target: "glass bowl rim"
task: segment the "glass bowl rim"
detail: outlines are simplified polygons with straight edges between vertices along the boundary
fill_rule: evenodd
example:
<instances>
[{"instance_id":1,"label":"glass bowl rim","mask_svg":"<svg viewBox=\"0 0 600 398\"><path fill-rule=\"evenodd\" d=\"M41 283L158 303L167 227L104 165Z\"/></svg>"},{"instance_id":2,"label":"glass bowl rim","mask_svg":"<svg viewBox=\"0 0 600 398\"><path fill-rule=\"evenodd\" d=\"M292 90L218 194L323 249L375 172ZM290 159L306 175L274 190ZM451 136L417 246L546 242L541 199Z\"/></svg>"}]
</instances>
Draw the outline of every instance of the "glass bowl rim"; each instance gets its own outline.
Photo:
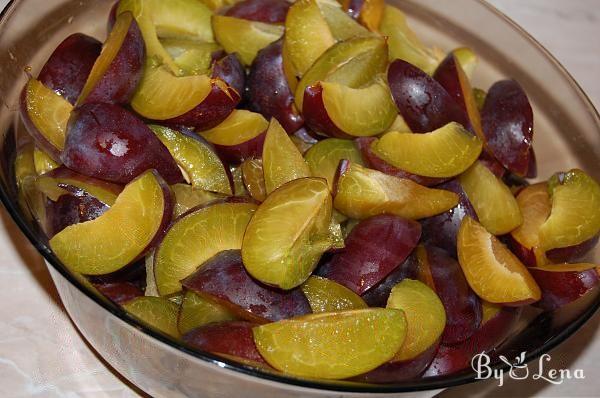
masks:
<instances>
[{"instance_id":1,"label":"glass bowl rim","mask_svg":"<svg viewBox=\"0 0 600 398\"><path fill-rule=\"evenodd\" d=\"M454 387L479 381L474 371L465 371L452 375L416 380L395 384L369 384L365 383L307 380L260 370L208 352L192 350L164 333L150 328L119 307L92 293L66 269L45 243L36 237L36 233L22 215L16 204L11 199L3 184L0 184L0 200L15 223L48 264L72 285L88 298L129 326L135 328L157 340L168 347L218 367L267 381L298 387L324 391L361 394L390 394L443 389ZM518 24L496 8L484 0L473 0L484 6L518 33L536 49L544 54L546 59L553 64L572 87L594 117L599 131L600 129L600 114L582 88L562 64L542 45ZM565 328L535 350L526 354L525 363L532 361L556 347L580 329L596 312L600 307L600 298L594 301L582 314ZM0 14L0 25L10 16L12 9L19 0L10 0ZM500 361L489 367L493 370L509 371L510 365Z\"/></svg>"}]
</instances>

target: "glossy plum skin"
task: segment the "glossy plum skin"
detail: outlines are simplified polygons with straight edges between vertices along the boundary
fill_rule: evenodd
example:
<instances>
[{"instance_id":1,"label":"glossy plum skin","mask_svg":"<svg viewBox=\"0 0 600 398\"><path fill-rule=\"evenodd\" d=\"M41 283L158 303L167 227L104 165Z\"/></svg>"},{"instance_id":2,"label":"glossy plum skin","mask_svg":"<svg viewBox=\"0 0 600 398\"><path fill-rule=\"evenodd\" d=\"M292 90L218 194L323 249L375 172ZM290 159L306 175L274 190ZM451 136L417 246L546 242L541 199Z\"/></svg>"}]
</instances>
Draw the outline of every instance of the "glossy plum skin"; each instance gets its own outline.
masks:
<instances>
[{"instance_id":1,"label":"glossy plum skin","mask_svg":"<svg viewBox=\"0 0 600 398\"><path fill-rule=\"evenodd\" d=\"M142 77L145 55L145 46L140 29L136 21L132 20L127 33L119 50L102 77L97 82L83 101L79 100L79 104L84 103L102 102L118 104L125 104L130 101Z\"/></svg>"},{"instance_id":2,"label":"glossy plum skin","mask_svg":"<svg viewBox=\"0 0 600 398\"><path fill-rule=\"evenodd\" d=\"M399 111L412 131L416 133L425 133L433 131L453 121L469 127L467 115L456 102L439 83L420 69L405 61L398 59L392 62L388 70L388 81L395 102Z\"/></svg>"},{"instance_id":3,"label":"glossy plum skin","mask_svg":"<svg viewBox=\"0 0 600 398\"><path fill-rule=\"evenodd\" d=\"M124 304L136 298L144 296L144 292L136 285L130 282L114 282L112 283L94 284L97 290L114 303L120 305Z\"/></svg>"},{"instance_id":4,"label":"glossy plum skin","mask_svg":"<svg viewBox=\"0 0 600 398\"><path fill-rule=\"evenodd\" d=\"M227 85L220 84L213 80L213 82L211 90L207 97L197 106L193 109L180 116L164 121L165 124L176 127L181 126L193 127L200 131L207 130L216 127L227 118L241 101L241 95L233 88Z\"/></svg>"},{"instance_id":5,"label":"glossy plum skin","mask_svg":"<svg viewBox=\"0 0 600 398\"><path fill-rule=\"evenodd\" d=\"M296 289L286 292L273 289L260 284L250 277L243 265L240 250L229 250L221 253L209 260L196 272L182 282L183 286L205 297L215 300L231 309L242 318L255 322L262 323L269 321L276 321L310 313L311 309L308 301L300 289Z\"/></svg>"},{"instance_id":6,"label":"glossy plum skin","mask_svg":"<svg viewBox=\"0 0 600 398\"><path fill-rule=\"evenodd\" d=\"M167 149L147 126L135 116L119 106L105 103L89 103L75 109L69 122L67 140L61 158L65 166L81 174L118 183L126 184L145 171L151 169L156 169L165 180L171 185L182 181L181 172Z\"/></svg>"},{"instance_id":7,"label":"glossy plum skin","mask_svg":"<svg viewBox=\"0 0 600 398\"><path fill-rule=\"evenodd\" d=\"M342 252L335 254L329 262L320 269L321 276L335 281L345 286L359 295L363 294L383 280L404 262L416 246L421 236L421 225L417 222L390 215L380 215L364 220L353 229L345 241L345 248Z\"/></svg>"},{"instance_id":8,"label":"glossy plum skin","mask_svg":"<svg viewBox=\"0 0 600 398\"><path fill-rule=\"evenodd\" d=\"M283 48L283 39L271 44L259 52L252 65L248 79L247 86L248 105L250 110L260 113L268 120L273 117L277 119L287 132L291 134L299 130L305 122L294 105L294 97L284 72L282 52Z\"/></svg>"},{"instance_id":9,"label":"glossy plum skin","mask_svg":"<svg viewBox=\"0 0 600 398\"><path fill-rule=\"evenodd\" d=\"M542 290L542 299L534 305L548 311L553 311L578 299L597 287L600 282L600 278L597 271L594 269L578 272L558 272L546 271L534 268L530 268L530 272Z\"/></svg>"},{"instance_id":10,"label":"glossy plum skin","mask_svg":"<svg viewBox=\"0 0 600 398\"><path fill-rule=\"evenodd\" d=\"M428 266L435 286L435 290L443 303L447 316L447 324L442 339L442 344L454 344L462 342L470 338L480 326L482 318L482 310L480 300L470 288L459 264L443 250L432 246L427 246L426 250Z\"/></svg>"},{"instance_id":11,"label":"glossy plum skin","mask_svg":"<svg viewBox=\"0 0 600 398\"><path fill-rule=\"evenodd\" d=\"M291 3L284 0L245 0L232 6L225 14L227 16L266 23L279 24L285 23L286 16L291 4Z\"/></svg>"},{"instance_id":12,"label":"glossy plum skin","mask_svg":"<svg viewBox=\"0 0 600 398\"><path fill-rule=\"evenodd\" d=\"M363 300L371 307L380 307L385 308L387 304L388 299L393 288L404 279L418 279L418 261L414 252L400 265L400 266L393 271L383 280L379 284L372 288L362 295Z\"/></svg>"},{"instance_id":13,"label":"glossy plum skin","mask_svg":"<svg viewBox=\"0 0 600 398\"><path fill-rule=\"evenodd\" d=\"M39 73L38 80L47 87L57 92L73 105L75 104L85 84L91 70L102 49L102 43L92 37L79 33L75 33L64 40L55 50Z\"/></svg>"},{"instance_id":14,"label":"glossy plum skin","mask_svg":"<svg viewBox=\"0 0 600 398\"><path fill-rule=\"evenodd\" d=\"M225 322L209 324L190 331L183 336L183 341L187 344L196 349L220 354L224 354L267 365L258 351L254 342L252 330L257 324L248 322L238 321L231 321Z\"/></svg>"},{"instance_id":15,"label":"glossy plum skin","mask_svg":"<svg viewBox=\"0 0 600 398\"><path fill-rule=\"evenodd\" d=\"M444 179L419 176L405 171L395 167L379 157L372 149L372 145L377 139L373 137L360 137L355 140L356 145L361 152L363 159L368 167L382 172L395 177L409 179L421 185L429 187L437 186L445 181Z\"/></svg>"},{"instance_id":16,"label":"glossy plum skin","mask_svg":"<svg viewBox=\"0 0 600 398\"><path fill-rule=\"evenodd\" d=\"M243 96L246 84L246 72L244 67L239 58L236 54L230 54L224 56L221 58L214 61L212 68L212 78L217 79L217 78L222 80L235 90L240 97Z\"/></svg>"},{"instance_id":17,"label":"glossy plum skin","mask_svg":"<svg viewBox=\"0 0 600 398\"><path fill-rule=\"evenodd\" d=\"M573 263L583 259L590 251L596 247L600 238L600 235L599 235L582 243L581 244L569 247L553 249L547 252L546 253L546 257L554 263Z\"/></svg>"},{"instance_id":18,"label":"glossy plum skin","mask_svg":"<svg viewBox=\"0 0 600 398\"><path fill-rule=\"evenodd\" d=\"M46 205L46 217L48 228L48 237L51 238L58 233L67 227L76 224L96 219L107 211L109 207L102 203L97 199L87 194L78 195L70 194L66 194L59 197L57 201L47 200Z\"/></svg>"},{"instance_id":19,"label":"glossy plum skin","mask_svg":"<svg viewBox=\"0 0 600 398\"><path fill-rule=\"evenodd\" d=\"M526 94L519 84L513 80L506 80L495 83L489 90L482 112L482 124L487 143L487 147L498 160L510 171L521 176L527 175L530 167L532 153L531 148L533 137L533 112Z\"/></svg>"},{"instance_id":20,"label":"glossy plum skin","mask_svg":"<svg viewBox=\"0 0 600 398\"><path fill-rule=\"evenodd\" d=\"M433 246L440 247L456 258L457 254L457 236L463 217L468 216L477 219L475 211L466 194L457 180L452 180L436 187L456 193L459 197L459 204L455 208L436 216L426 219L422 221L423 233L424 241Z\"/></svg>"}]
</instances>

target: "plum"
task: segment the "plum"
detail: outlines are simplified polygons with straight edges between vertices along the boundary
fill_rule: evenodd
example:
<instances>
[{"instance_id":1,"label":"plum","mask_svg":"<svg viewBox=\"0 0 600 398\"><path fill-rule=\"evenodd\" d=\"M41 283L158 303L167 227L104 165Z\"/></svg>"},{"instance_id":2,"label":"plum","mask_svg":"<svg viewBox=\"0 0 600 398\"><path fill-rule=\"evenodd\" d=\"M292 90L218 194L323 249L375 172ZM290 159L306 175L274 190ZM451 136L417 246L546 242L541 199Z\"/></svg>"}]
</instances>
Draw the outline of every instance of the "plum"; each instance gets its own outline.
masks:
<instances>
[{"instance_id":1,"label":"plum","mask_svg":"<svg viewBox=\"0 0 600 398\"><path fill-rule=\"evenodd\" d=\"M54 161L50 155L42 149L35 147L34 152L34 161L35 169L38 175L45 174L61 166L59 162Z\"/></svg>"},{"instance_id":2,"label":"plum","mask_svg":"<svg viewBox=\"0 0 600 398\"><path fill-rule=\"evenodd\" d=\"M95 283L94 287L108 299L118 305L122 305L144 295L143 291L136 285L130 282L116 282L112 283Z\"/></svg>"},{"instance_id":3,"label":"plum","mask_svg":"<svg viewBox=\"0 0 600 398\"><path fill-rule=\"evenodd\" d=\"M252 198L260 202L263 202L267 196L266 186L265 185L263 168L261 159L248 159L241 165L243 181L246 189Z\"/></svg>"},{"instance_id":4,"label":"plum","mask_svg":"<svg viewBox=\"0 0 600 398\"><path fill-rule=\"evenodd\" d=\"M317 135L304 128L302 128L293 133L293 134L290 138L302 154L305 155L310 148L320 141L314 136Z\"/></svg>"},{"instance_id":5,"label":"plum","mask_svg":"<svg viewBox=\"0 0 600 398\"><path fill-rule=\"evenodd\" d=\"M54 51L38 75L38 80L47 87L55 91L73 105L75 104L84 87L92 68L102 49L102 43L92 37L80 33L76 33L67 37Z\"/></svg>"},{"instance_id":6,"label":"plum","mask_svg":"<svg viewBox=\"0 0 600 398\"><path fill-rule=\"evenodd\" d=\"M385 307L392 290L396 285L405 279L417 279L418 273L418 260L414 251L412 252L404 262L393 271L383 280L378 284L366 292L361 296L366 303L371 307Z\"/></svg>"},{"instance_id":7,"label":"plum","mask_svg":"<svg viewBox=\"0 0 600 398\"><path fill-rule=\"evenodd\" d=\"M235 4L224 13L227 16L239 18L255 21L274 24L281 24L285 23L287 13L291 5L287 0L245 0Z\"/></svg>"},{"instance_id":8,"label":"plum","mask_svg":"<svg viewBox=\"0 0 600 398\"><path fill-rule=\"evenodd\" d=\"M380 215L366 219L353 228L345 241L345 249L340 253L334 255L331 260L320 269L320 275L337 282L348 288L357 294L362 295L383 280L392 272L404 262L419 242L421 235L421 227L418 222L391 215Z\"/></svg>"},{"instance_id":9,"label":"plum","mask_svg":"<svg viewBox=\"0 0 600 398\"><path fill-rule=\"evenodd\" d=\"M182 215L193 209L215 201L224 199L227 196L199 189L194 189L191 185L185 184L176 184L171 186L171 189L174 195L175 201L174 216L177 218Z\"/></svg>"},{"instance_id":10,"label":"plum","mask_svg":"<svg viewBox=\"0 0 600 398\"><path fill-rule=\"evenodd\" d=\"M79 173L104 180L126 184L146 170L155 168L168 183L173 184L182 181L181 173L174 160L167 149L144 123L132 114L119 106L105 103L87 103L74 110L68 125L68 132L64 150L61 156L62 164Z\"/></svg>"},{"instance_id":11,"label":"plum","mask_svg":"<svg viewBox=\"0 0 600 398\"><path fill-rule=\"evenodd\" d=\"M131 100L141 78L144 64L145 53L144 42L138 25L131 13L126 12L119 15L113 28L103 48L102 52L93 65L86 82L77 101L77 105L96 102L102 102L120 104L126 104Z\"/></svg>"},{"instance_id":12,"label":"plum","mask_svg":"<svg viewBox=\"0 0 600 398\"><path fill-rule=\"evenodd\" d=\"M260 50L252 65L248 79L248 105L251 110L261 113L267 118L276 118L290 135L301 128L304 122L294 103L294 97L284 72L282 55L283 41L279 40Z\"/></svg>"},{"instance_id":13,"label":"plum","mask_svg":"<svg viewBox=\"0 0 600 398\"><path fill-rule=\"evenodd\" d=\"M170 300L165 298L155 297L138 297L123 304L123 307L129 314L147 324L151 327L173 338L179 339L180 335L177 326L177 318L179 306Z\"/></svg>"},{"instance_id":14,"label":"plum","mask_svg":"<svg viewBox=\"0 0 600 398\"><path fill-rule=\"evenodd\" d=\"M385 4L385 0L345 0L341 3L344 9L351 16L359 21L371 31L378 32L382 21Z\"/></svg>"},{"instance_id":15,"label":"plum","mask_svg":"<svg viewBox=\"0 0 600 398\"><path fill-rule=\"evenodd\" d=\"M222 50L218 44L212 43L199 42L183 38L172 38L170 39L161 39L160 43L164 49L171 57L174 63L180 69L180 74L185 76L196 75L209 74L215 61L215 54L220 54Z\"/></svg>"},{"instance_id":16,"label":"plum","mask_svg":"<svg viewBox=\"0 0 600 398\"><path fill-rule=\"evenodd\" d=\"M257 324L249 322L237 321L228 321L209 324L195 329L184 334L182 338L187 345L199 350L240 358L254 362L261 363L266 365L266 363L258 351L255 344L252 331Z\"/></svg>"},{"instance_id":17,"label":"plum","mask_svg":"<svg viewBox=\"0 0 600 398\"><path fill-rule=\"evenodd\" d=\"M334 1L320 0L317 3L322 15L329 27L334 38L339 41L347 40L356 37L374 36L370 31L363 26L356 20L345 12L340 3Z\"/></svg>"},{"instance_id":18,"label":"plum","mask_svg":"<svg viewBox=\"0 0 600 398\"><path fill-rule=\"evenodd\" d=\"M229 54L219 59L215 60L212 66L212 79L219 79L223 81L237 92L240 97L244 95L246 84L246 72L244 67L239 58L236 54Z\"/></svg>"},{"instance_id":19,"label":"plum","mask_svg":"<svg viewBox=\"0 0 600 398\"><path fill-rule=\"evenodd\" d=\"M482 124L486 139L487 147L496 158L510 171L521 176L526 176L529 170L532 161L533 121L533 112L527 96L523 89L515 80L505 80L496 83L491 87L487 95L482 113Z\"/></svg>"},{"instance_id":20,"label":"plum","mask_svg":"<svg viewBox=\"0 0 600 398\"><path fill-rule=\"evenodd\" d=\"M388 72L388 80L392 94L398 109L413 132L418 133L425 133L433 131L446 125L451 122L456 122L464 126L469 126L468 118L466 114L440 83L415 66L401 59L397 59L391 63Z\"/></svg>"},{"instance_id":21,"label":"plum","mask_svg":"<svg viewBox=\"0 0 600 398\"><path fill-rule=\"evenodd\" d=\"M313 176L326 179L331 190L333 190L335 177L340 161L345 159L357 164L363 165L362 157L353 141L333 138L329 138L318 142L309 149L305 156L305 159L309 166Z\"/></svg>"},{"instance_id":22,"label":"plum","mask_svg":"<svg viewBox=\"0 0 600 398\"><path fill-rule=\"evenodd\" d=\"M57 200L61 195L70 194L78 196L89 195L97 199L102 203L110 207L114 204L123 187L117 184L113 184L105 181L79 174L65 167L60 167L38 177L36 181L36 188L52 200Z\"/></svg>"},{"instance_id":23,"label":"plum","mask_svg":"<svg viewBox=\"0 0 600 398\"><path fill-rule=\"evenodd\" d=\"M329 279L316 276L311 276L301 287L310 304L313 313L334 312L367 308L367 304L358 295L348 288Z\"/></svg>"},{"instance_id":24,"label":"plum","mask_svg":"<svg viewBox=\"0 0 600 398\"><path fill-rule=\"evenodd\" d=\"M181 334L183 335L199 327L218 322L232 321L238 319L235 315L225 307L204 298L190 290L186 290L183 295L182 301L178 317L178 328Z\"/></svg>"},{"instance_id":25,"label":"plum","mask_svg":"<svg viewBox=\"0 0 600 398\"><path fill-rule=\"evenodd\" d=\"M539 285L542 292L542 299L534 305L548 311L553 311L579 299L597 287L600 283L600 277L594 265L590 264L586 266L564 264L533 268L529 269L533 277Z\"/></svg>"},{"instance_id":26,"label":"plum","mask_svg":"<svg viewBox=\"0 0 600 398\"><path fill-rule=\"evenodd\" d=\"M310 313L311 309L308 301L300 289L284 292L267 287L257 282L247 273L239 250L231 250L221 252L207 261L194 273L182 281L182 285L186 288L193 291L201 296L214 301L224 306L241 318L260 323L272 322Z\"/></svg>"},{"instance_id":27,"label":"plum","mask_svg":"<svg viewBox=\"0 0 600 398\"><path fill-rule=\"evenodd\" d=\"M46 206L46 214L48 229L48 237L51 238L64 229L69 226L93 220L105 213L109 208L108 206L97 199L89 195L76 196L76 195L65 194L59 197L56 201L48 200Z\"/></svg>"}]
</instances>

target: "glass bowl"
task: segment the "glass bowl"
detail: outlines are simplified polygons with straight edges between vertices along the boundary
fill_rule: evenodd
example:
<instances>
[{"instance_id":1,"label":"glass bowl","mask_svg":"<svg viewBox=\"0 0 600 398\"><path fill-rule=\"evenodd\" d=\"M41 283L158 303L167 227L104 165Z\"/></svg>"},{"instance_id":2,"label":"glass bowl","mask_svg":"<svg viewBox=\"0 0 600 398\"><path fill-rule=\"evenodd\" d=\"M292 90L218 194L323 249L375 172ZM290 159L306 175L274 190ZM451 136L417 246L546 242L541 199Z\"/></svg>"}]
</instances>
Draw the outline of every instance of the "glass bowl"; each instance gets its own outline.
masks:
<instances>
[{"instance_id":1,"label":"glass bowl","mask_svg":"<svg viewBox=\"0 0 600 398\"><path fill-rule=\"evenodd\" d=\"M3 12L0 21L0 98L2 105L0 112L0 197L14 220L44 258L67 311L77 327L98 353L121 374L142 390L156 397L177 397L190 396L223 397L238 396L242 390L245 397L283 396L288 397L326 397L386 395L432 396L436 390L476 381L476 374L469 370L450 376L413 381L395 385L375 385L300 379L257 370L210 354L189 351L167 336L147 328L118 308L88 290L67 271L47 247L47 240L18 207L12 168L15 151L15 132L22 128L18 121L18 97L29 73L35 75L55 47L70 33L82 32L102 39L106 37L107 16L113 0L56 0L44 2L33 0L13 0ZM570 76L550 54L516 25L483 1L473 0L389 0L406 12L414 28L425 41L447 50L464 45L472 47L482 60L473 81L476 87L488 88L496 80L510 77L518 80L527 92L534 108L536 129L535 149L538 157L540 178L547 179L554 171L580 167L600 180L600 119L592 104ZM512 359L525 350L529 361L552 349L572 334L593 315L600 305L600 298L597 293L553 313L524 315L514 333L498 351ZM591 256L591 261L600 262L600 252L597 248ZM497 363L496 369L507 366Z\"/></svg>"}]
</instances>

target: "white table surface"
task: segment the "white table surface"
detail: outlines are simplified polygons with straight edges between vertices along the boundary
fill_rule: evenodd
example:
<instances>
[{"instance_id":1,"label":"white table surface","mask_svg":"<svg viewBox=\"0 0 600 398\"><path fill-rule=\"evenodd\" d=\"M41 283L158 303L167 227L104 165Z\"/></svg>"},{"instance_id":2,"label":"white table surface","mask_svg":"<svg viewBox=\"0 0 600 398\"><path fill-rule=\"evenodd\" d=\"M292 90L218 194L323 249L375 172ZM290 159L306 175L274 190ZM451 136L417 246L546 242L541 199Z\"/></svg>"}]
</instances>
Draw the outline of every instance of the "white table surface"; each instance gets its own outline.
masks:
<instances>
[{"instance_id":1,"label":"white table surface","mask_svg":"<svg viewBox=\"0 0 600 398\"><path fill-rule=\"evenodd\" d=\"M2 207L0 211L0 311L0 397L87 397L92 398L140 396L106 366L83 341L68 318L41 258L20 232ZM568 69L596 104L600 106L600 0L489 0L497 7L520 24L553 53ZM566 381L563 385L554 386L542 381L508 382L503 388L496 388L495 382L484 382L454 389L440 394L444 398L474 397L600 397L600 371L598 365L600 361L600 313L579 332L551 354L553 359L549 366L556 368L583 369L587 378L583 381ZM0 8L4 7L8 0L0 0Z\"/></svg>"}]
</instances>

